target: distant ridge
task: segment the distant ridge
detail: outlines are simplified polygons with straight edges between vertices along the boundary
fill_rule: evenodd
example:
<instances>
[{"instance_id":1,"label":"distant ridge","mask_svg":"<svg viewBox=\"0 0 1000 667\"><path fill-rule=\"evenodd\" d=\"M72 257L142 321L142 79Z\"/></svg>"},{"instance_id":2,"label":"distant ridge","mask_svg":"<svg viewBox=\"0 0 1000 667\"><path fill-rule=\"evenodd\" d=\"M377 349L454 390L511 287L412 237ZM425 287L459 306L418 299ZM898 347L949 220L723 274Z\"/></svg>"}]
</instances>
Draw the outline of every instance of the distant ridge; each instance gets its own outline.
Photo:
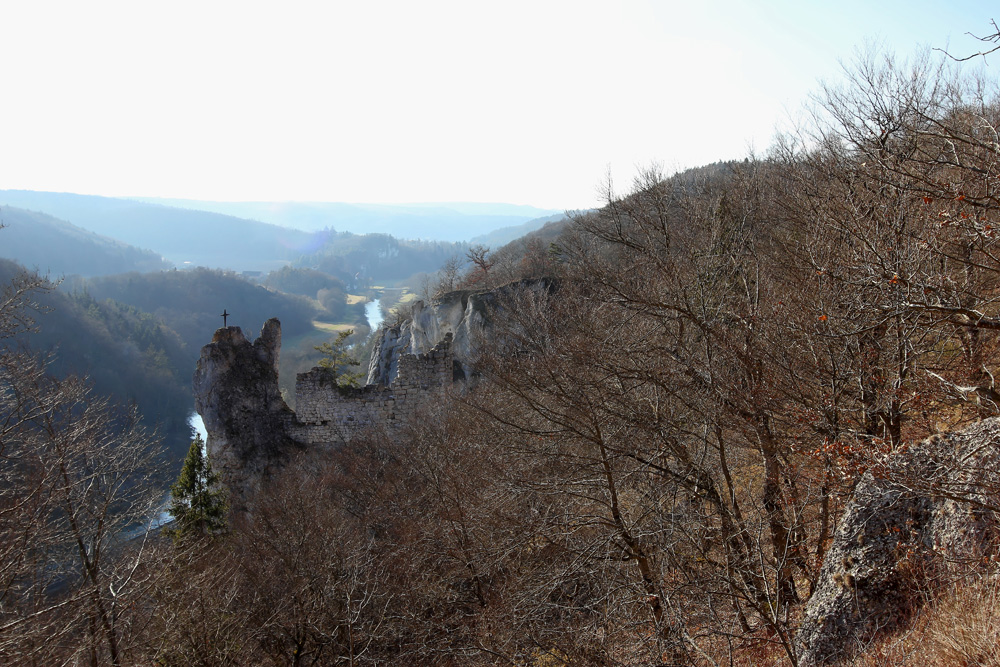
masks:
<instances>
[{"instance_id":1,"label":"distant ridge","mask_svg":"<svg viewBox=\"0 0 1000 667\"><path fill-rule=\"evenodd\" d=\"M212 212L190 210L137 201L88 195L17 190L0 190L0 204L42 212L96 233L136 246L153 249L178 266L200 265L237 270L267 270L278 268L317 244L314 234Z\"/></svg>"},{"instance_id":2,"label":"distant ridge","mask_svg":"<svg viewBox=\"0 0 1000 667\"><path fill-rule=\"evenodd\" d=\"M358 234L385 233L397 238L451 241L466 241L502 228L519 225L534 219L561 213L561 211L530 206L500 203L453 202L446 203L380 204L321 202L228 202L136 197L129 201L206 211L260 221L309 232L330 229Z\"/></svg>"},{"instance_id":3,"label":"distant ridge","mask_svg":"<svg viewBox=\"0 0 1000 667\"><path fill-rule=\"evenodd\" d=\"M487 234L471 238L471 243L483 245L495 249L512 242L530 233L537 231L547 224L566 219L566 214L557 214L531 220L522 224L498 229Z\"/></svg>"},{"instance_id":4,"label":"distant ridge","mask_svg":"<svg viewBox=\"0 0 1000 667\"><path fill-rule=\"evenodd\" d=\"M0 257L16 261L24 266L37 268L42 274L94 276L134 271L145 272L169 269L172 265L157 253L97 234L46 214L8 206L0 206L0 223L5 227L0 233Z\"/></svg>"}]
</instances>

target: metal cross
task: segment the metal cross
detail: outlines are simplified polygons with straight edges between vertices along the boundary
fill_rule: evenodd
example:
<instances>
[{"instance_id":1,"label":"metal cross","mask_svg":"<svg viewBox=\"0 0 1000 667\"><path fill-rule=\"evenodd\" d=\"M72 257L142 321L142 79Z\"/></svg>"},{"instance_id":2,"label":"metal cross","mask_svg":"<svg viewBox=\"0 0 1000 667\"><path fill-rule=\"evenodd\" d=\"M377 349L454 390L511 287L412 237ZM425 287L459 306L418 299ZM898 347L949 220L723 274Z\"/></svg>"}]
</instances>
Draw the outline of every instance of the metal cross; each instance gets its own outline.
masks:
<instances>
[{"instance_id":1,"label":"metal cross","mask_svg":"<svg viewBox=\"0 0 1000 667\"><path fill-rule=\"evenodd\" d=\"M228 313L226 309L224 309L224 312L220 315L223 317L224 321L224 327L228 326L227 325L227 319L230 314Z\"/></svg>"}]
</instances>

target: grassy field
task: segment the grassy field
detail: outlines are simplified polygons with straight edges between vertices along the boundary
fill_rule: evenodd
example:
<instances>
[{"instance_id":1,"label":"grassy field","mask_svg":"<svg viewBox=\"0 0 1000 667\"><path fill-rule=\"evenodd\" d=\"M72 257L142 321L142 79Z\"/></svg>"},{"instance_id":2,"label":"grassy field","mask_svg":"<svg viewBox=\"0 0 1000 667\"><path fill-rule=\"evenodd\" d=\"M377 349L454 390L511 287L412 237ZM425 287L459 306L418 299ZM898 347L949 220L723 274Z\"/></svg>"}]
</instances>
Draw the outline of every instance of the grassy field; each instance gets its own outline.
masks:
<instances>
[{"instance_id":1,"label":"grassy field","mask_svg":"<svg viewBox=\"0 0 1000 667\"><path fill-rule=\"evenodd\" d=\"M337 324L317 321L313 321L312 324L315 329L326 332L338 333L345 330L348 330L358 328L354 325L341 323Z\"/></svg>"},{"instance_id":2,"label":"grassy field","mask_svg":"<svg viewBox=\"0 0 1000 667\"><path fill-rule=\"evenodd\" d=\"M400 304L405 304L419 299L419 296L405 287L399 288L383 288L380 292L380 296L384 302L393 306Z\"/></svg>"}]
</instances>

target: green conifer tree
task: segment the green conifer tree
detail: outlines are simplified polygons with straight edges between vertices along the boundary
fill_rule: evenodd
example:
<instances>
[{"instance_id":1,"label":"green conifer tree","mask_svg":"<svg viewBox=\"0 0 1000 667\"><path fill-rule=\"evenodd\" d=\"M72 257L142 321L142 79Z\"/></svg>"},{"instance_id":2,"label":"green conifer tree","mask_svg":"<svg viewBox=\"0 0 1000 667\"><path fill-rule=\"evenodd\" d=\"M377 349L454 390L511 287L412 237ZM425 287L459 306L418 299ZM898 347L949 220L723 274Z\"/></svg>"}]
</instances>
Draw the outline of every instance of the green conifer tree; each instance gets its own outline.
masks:
<instances>
[{"instance_id":1,"label":"green conifer tree","mask_svg":"<svg viewBox=\"0 0 1000 667\"><path fill-rule=\"evenodd\" d=\"M349 353L347 339L353 334L353 330L346 330L338 333L337 338L331 342L326 342L314 348L325 355L318 365L323 370L326 377L339 388L344 389L352 387L359 387L363 373L351 371L351 367L361 366L359 362Z\"/></svg>"},{"instance_id":2,"label":"green conifer tree","mask_svg":"<svg viewBox=\"0 0 1000 667\"><path fill-rule=\"evenodd\" d=\"M172 499L170 512L175 519L175 527L167 532L177 541L193 536L210 535L224 530L226 526L227 505L224 490L219 485L218 475L213 472L204 451L204 442L199 434L192 441L177 482L171 486Z\"/></svg>"}]
</instances>

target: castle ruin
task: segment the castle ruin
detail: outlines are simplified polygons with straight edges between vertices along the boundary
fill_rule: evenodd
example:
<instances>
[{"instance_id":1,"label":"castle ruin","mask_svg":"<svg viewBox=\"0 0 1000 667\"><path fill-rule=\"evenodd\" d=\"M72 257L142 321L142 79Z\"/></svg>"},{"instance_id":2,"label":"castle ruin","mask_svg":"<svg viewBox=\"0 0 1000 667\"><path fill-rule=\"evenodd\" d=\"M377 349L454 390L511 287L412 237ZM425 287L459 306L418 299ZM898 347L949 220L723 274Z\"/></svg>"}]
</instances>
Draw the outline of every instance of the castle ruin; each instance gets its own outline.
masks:
<instances>
[{"instance_id":1,"label":"castle ruin","mask_svg":"<svg viewBox=\"0 0 1000 667\"><path fill-rule=\"evenodd\" d=\"M400 357L397 375L389 386L370 384L366 386L341 388L332 383L323 369L317 368L297 375L295 389L296 420L293 438L306 445L319 445L346 441L359 430L376 425L397 425L404 422L430 396L435 396L453 383L454 359L452 351L452 336L449 334L426 354L408 354Z\"/></svg>"},{"instance_id":2,"label":"castle ruin","mask_svg":"<svg viewBox=\"0 0 1000 667\"><path fill-rule=\"evenodd\" d=\"M237 326L218 328L211 342L202 349L193 380L196 410L202 417L208 434L207 447L212 464L230 491L233 508L241 509L262 480L282 468L293 455L321 451L346 443L360 431L371 426L395 427L402 424L424 404L441 396L452 385L455 364L450 333L426 353L400 355L397 374L388 386L374 384L359 388L340 388L319 368L296 376L296 411L291 410L281 396L278 384L278 364L281 336L279 320L273 318L264 324L259 337L251 343Z\"/></svg>"}]
</instances>

